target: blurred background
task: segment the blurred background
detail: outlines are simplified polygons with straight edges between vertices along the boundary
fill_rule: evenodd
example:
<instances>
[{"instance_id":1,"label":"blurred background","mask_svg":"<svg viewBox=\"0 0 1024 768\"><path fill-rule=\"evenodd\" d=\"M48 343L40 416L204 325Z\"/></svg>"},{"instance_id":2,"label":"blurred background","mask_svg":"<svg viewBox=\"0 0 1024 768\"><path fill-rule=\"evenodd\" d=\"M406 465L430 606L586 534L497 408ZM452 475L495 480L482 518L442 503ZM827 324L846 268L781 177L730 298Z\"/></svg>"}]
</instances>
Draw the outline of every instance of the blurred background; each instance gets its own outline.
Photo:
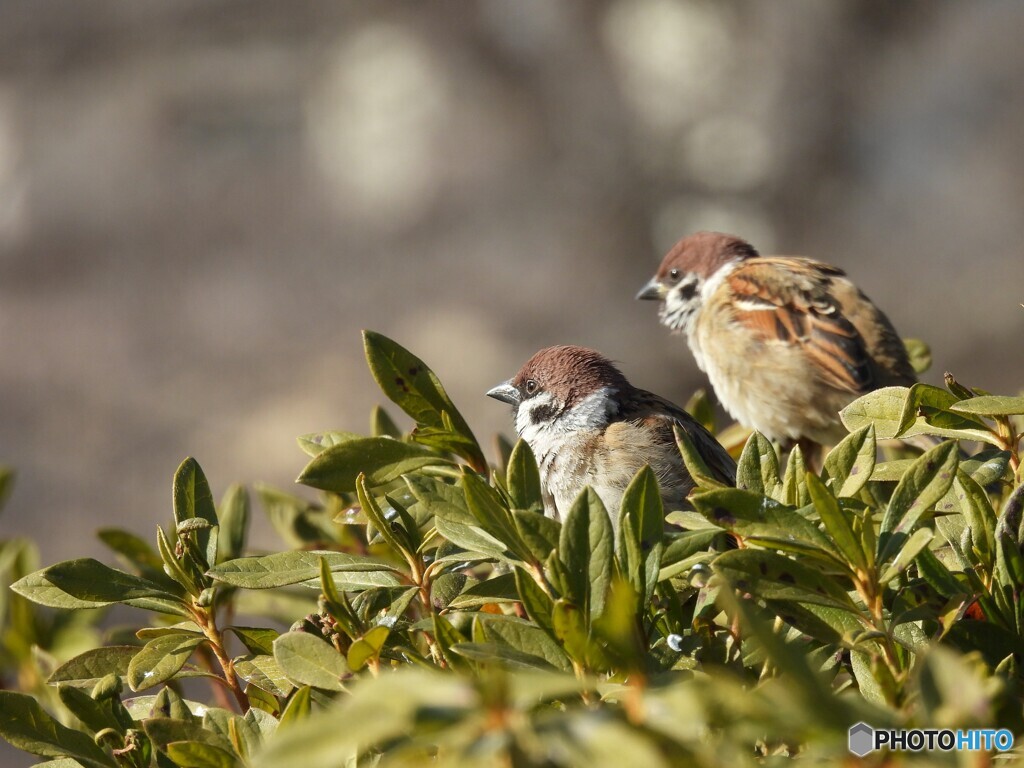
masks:
<instances>
[{"instance_id":1,"label":"blurred background","mask_svg":"<svg viewBox=\"0 0 1024 768\"><path fill-rule=\"evenodd\" d=\"M674 240L696 229L720 229L744 236L763 251L813 255L841 266L884 308L904 336L922 337L934 347L933 383L948 369L970 384L1009 394L1024 386L1024 221L1024 4L1011 0L981 3L802 0L780 3L733 0L479 0L475 2L323 2L308 0L4 0L0 5L0 459L20 472L0 530L39 537L44 563L102 551L91 533L101 525L124 525L149 538L170 515L171 477L185 455L196 455L219 497L230 482L260 480L288 488L305 462L294 436L328 427L364 431L378 394L362 360L360 328L382 331L420 355L434 368L482 440L510 427L508 409L482 396L543 345L573 342L595 347L618 360L633 382L683 403L703 381L683 343L657 325L655 307L632 299ZM258 546L274 541L258 516Z\"/></svg>"}]
</instances>

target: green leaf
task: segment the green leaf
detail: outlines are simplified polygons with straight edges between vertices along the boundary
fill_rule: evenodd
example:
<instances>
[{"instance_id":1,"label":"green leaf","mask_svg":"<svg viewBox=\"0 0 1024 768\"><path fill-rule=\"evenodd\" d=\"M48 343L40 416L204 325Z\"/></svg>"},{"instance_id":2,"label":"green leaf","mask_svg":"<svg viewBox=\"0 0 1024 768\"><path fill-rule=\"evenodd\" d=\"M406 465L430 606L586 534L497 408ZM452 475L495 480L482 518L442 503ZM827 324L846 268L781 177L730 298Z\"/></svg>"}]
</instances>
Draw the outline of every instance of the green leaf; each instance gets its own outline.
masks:
<instances>
[{"instance_id":1,"label":"green leaf","mask_svg":"<svg viewBox=\"0 0 1024 768\"><path fill-rule=\"evenodd\" d=\"M279 723L279 728L288 728L308 717L311 711L311 686L302 686L296 690L289 700L281 715Z\"/></svg>"},{"instance_id":2,"label":"green leaf","mask_svg":"<svg viewBox=\"0 0 1024 768\"><path fill-rule=\"evenodd\" d=\"M94 699L86 692L75 686L65 684L58 686L58 694L61 701L68 710L91 731L97 732L109 727L119 732L123 730L122 723L114 716L113 711L108 702L100 702Z\"/></svg>"},{"instance_id":3,"label":"green leaf","mask_svg":"<svg viewBox=\"0 0 1024 768\"><path fill-rule=\"evenodd\" d=\"M101 766L108 768L115 768L117 764L85 734L65 727L55 720L30 696L8 691L0 691L0 735L17 749L36 755L49 758L72 757L88 767Z\"/></svg>"},{"instance_id":4,"label":"green leaf","mask_svg":"<svg viewBox=\"0 0 1024 768\"><path fill-rule=\"evenodd\" d=\"M784 600L829 606L854 611L854 605L848 594L837 582L815 569L787 557L765 550L744 549L728 551L718 556L713 563L713 569L724 577L734 588L773 600Z\"/></svg>"},{"instance_id":5,"label":"green leaf","mask_svg":"<svg viewBox=\"0 0 1024 768\"><path fill-rule=\"evenodd\" d=\"M248 493L244 487L236 484L231 486L225 494L219 507L220 533L218 544L219 551L217 558L217 563L239 557L244 553L250 515L250 501Z\"/></svg>"},{"instance_id":6,"label":"green leaf","mask_svg":"<svg viewBox=\"0 0 1024 768\"><path fill-rule=\"evenodd\" d=\"M845 426L852 432L869 424L874 424L876 432L876 439L882 440L926 434L944 437L981 441L995 444L996 440L992 433L984 429L951 429L929 424L925 415L917 416L914 422L904 429L901 428L910 390L905 387L886 387L869 392L856 400L841 411L840 416Z\"/></svg>"},{"instance_id":7,"label":"green leaf","mask_svg":"<svg viewBox=\"0 0 1024 768\"><path fill-rule=\"evenodd\" d=\"M328 448L353 440L364 438L361 434L339 430L331 430L326 432L316 433L309 433L299 436L296 440L301 450L311 457L315 457Z\"/></svg>"},{"instance_id":8,"label":"green leaf","mask_svg":"<svg viewBox=\"0 0 1024 768\"><path fill-rule=\"evenodd\" d=\"M806 483L806 466L801 448L798 444L792 448L788 457L783 484L782 501L790 506L798 508L806 506L810 503Z\"/></svg>"},{"instance_id":9,"label":"green leaf","mask_svg":"<svg viewBox=\"0 0 1024 768\"><path fill-rule=\"evenodd\" d=\"M468 659L486 664L499 664L512 670L536 670L551 671L555 669L550 663L541 657L521 651L505 644L495 643L460 642L451 645L451 651L458 655Z\"/></svg>"},{"instance_id":10,"label":"green leaf","mask_svg":"<svg viewBox=\"0 0 1024 768\"><path fill-rule=\"evenodd\" d=\"M390 633L389 627L384 626L378 626L371 629L364 635L352 644L347 655L347 660L349 668L354 671L361 670L372 659L377 659L387 640Z\"/></svg>"},{"instance_id":11,"label":"green leaf","mask_svg":"<svg viewBox=\"0 0 1024 768\"><path fill-rule=\"evenodd\" d=\"M553 632L546 631L529 622L509 616L501 616L479 613L474 623L474 642L496 643L524 654L538 658L560 670L568 671L572 669L570 660L556 640Z\"/></svg>"},{"instance_id":12,"label":"green leaf","mask_svg":"<svg viewBox=\"0 0 1024 768\"><path fill-rule=\"evenodd\" d=\"M686 470L697 486L703 489L712 489L730 487L727 483L723 482L709 467L694 444L692 439L686 431L673 424L673 429L677 445L684 463Z\"/></svg>"},{"instance_id":13,"label":"green leaf","mask_svg":"<svg viewBox=\"0 0 1024 768\"><path fill-rule=\"evenodd\" d=\"M958 445L952 441L947 441L926 452L915 461L900 480L891 498L881 524L879 540L879 562L884 563L893 555L926 512L932 507L947 493L955 478L958 460Z\"/></svg>"},{"instance_id":14,"label":"green leaf","mask_svg":"<svg viewBox=\"0 0 1024 768\"><path fill-rule=\"evenodd\" d=\"M824 526L838 550L853 568L866 569L870 554L863 550L859 537L854 534L853 528L835 498L816 475L808 471L806 478L808 491L815 508Z\"/></svg>"},{"instance_id":15,"label":"green leaf","mask_svg":"<svg viewBox=\"0 0 1024 768\"><path fill-rule=\"evenodd\" d=\"M768 498L752 492L735 489L722 489L698 494L691 499L696 511L711 523L759 546L794 551L807 554L819 554L841 563L831 541L812 523L798 513Z\"/></svg>"},{"instance_id":16,"label":"green leaf","mask_svg":"<svg viewBox=\"0 0 1024 768\"><path fill-rule=\"evenodd\" d=\"M173 482L173 505L175 522L179 525L184 521L198 518L208 522L211 528L199 529L194 532L197 550L205 556L207 566L215 564L217 550L213 547L210 529L219 525L212 495L208 482L201 468L194 458L187 457L177 470Z\"/></svg>"},{"instance_id":17,"label":"green leaf","mask_svg":"<svg viewBox=\"0 0 1024 768\"><path fill-rule=\"evenodd\" d=\"M557 521L544 516L541 512L516 508L511 511L516 529L534 559L541 561L545 560L556 547L559 539L561 527Z\"/></svg>"},{"instance_id":18,"label":"green leaf","mask_svg":"<svg viewBox=\"0 0 1024 768\"><path fill-rule=\"evenodd\" d=\"M646 465L637 472L623 494L619 516L619 561L621 569L645 602L649 601L657 582L661 556L664 548L664 510L656 477L652 469Z\"/></svg>"},{"instance_id":19,"label":"green leaf","mask_svg":"<svg viewBox=\"0 0 1024 768\"><path fill-rule=\"evenodd\" d=\"M496 491L489 486L478 475L466 473L462 478L466 507L474 517L479 527L498 540L515 555L526 562L538 562L518 532L510 512L502 502Z\"/></svg>"},{"instance_id":20,"label":"green leaf","mask_svg":"<svg viewBox=\"0 0 1024 768\"><path fill-rule=\"evenodd\" d=\"M197 647L206 641L206 637L174 634L161 636L149 641L134 657L128 667L127 676L129 686L135 691L143 690L171 679L183 667Z\"/></svg>"},{"instance_id":21,"label":"green leaf","mask_svg":"<svg viewBox=\"0 0 1024 768\"><path fill-rule=\"evenodd\" d=\"M986 571L990 573L994 564L995 548L994 535L997 519L988 496L980 485L960 468L954 482L954 492L959 501L964 519L970 531L971 542L978 559L985 567Z\"/></svg>"},{"instance_id":22,"label":"green leaf","mask_svg":"<svg viewBox=\"0 0 1024 768\"><path fill-rule=\"evenodd\" d=\"M240 764L238 760L234 755L223 749L212 745L194 741L181 741L168 744L166 750L168 756L174 763L182 768L234 768Z\"/></svg>"},{"instance_id":23,"label":"green leaf","mask_svg":"<svg viewBox=\"0 0 1024 768\"><path fill-rule=\"evenodd\" d=\"M272 642L280 635L277 631L269 628L253 627L229 626L224 631L234 633L251 654L272 654Z\"/></svg>"},{"instance_id":24,"label":"green leaf","mask_svg":"<svg viewBox=\"0 0 1024 768\"><path fill-rule=\"evenodd\" d=\"M477 470L484 470L487 465L479 446L469 427L450 399L437 377L423 361L395 342L375 332L365 330L363 335L366 358L372 375L385 394L417 423L414 439L442 450L454 452L464 457Z\"/></svg>"},{"instance_id":25,"label":"green leaf","mask_svg":"<svg viewBox=\"0 0 1024 768\"><path fill-rule=\"evenodd\" d=\"M756 492L780 500L782 487L778 458L774 446L760 433L755 430L745 444L738 463L736 479L736 488Z\"/></svg>"},{"instance_id":26,"label":"green leaf","mask_svg":"<svg viewBox=\"0 0 1024 768\"><path fill-rule=\"evenodd\" d=\"M158 553L153 550L145 540L127 531L113 528L104 528L97 531L98 538L121 557L123 561L145 573L147 571L163 574L163 563Z\"/></svg>"},{"instance_id":27,"label":"green leaf","mask_svg":"<svg viewBox=\"0 0 1024 768\"><path fill-rule=\"evenodd\" d=\"M591 620L602 613L613 574L614 560L614 534L608 514L598 494L588 486L576 499L567 514L561 528L558 548L559 556L566 569L567 583L572 601L583 610L588 627Z\"/></svg>"},{"instance_id":28,"label":"green leaf","mask_svg":"<svg viewBox=\"0 0 1024 768\"><path fill-rule=\"evenodd\" d=\"M251 656L241 657L234 660L236 674L251 685L276 696L286 697L294 688L273 655L256 654Z\"/></svg>"},{"instance_id":29,"label":"green leaf","mask_svg":"<svg viewBox=\"0 0 1024 768\"><path fill-rule=\"evenodd\" d=\"M349 671L344 658L338 651L324 641L304 632L287 632L274 641L274 656L283 672L290 680L298 685L309 685L326 690L337 691L343 690L341 680Z\"/></svg>"},{"instance_id":30,"label":"green leaf","mask_svg":"<svg viewBox=\"0 0 1024 768\"><path fill-rule=\"evenodd\" d=\"M435 613L432 617L434 639L447 665L456 669L465 670L468 666L461 656L454 653L453 647L460 644L467 642L467 638L452 625L445 617Z\"/></svg>"},{"instance_id":31,"label":"green leaf","mask_svg":"<svg viewBox=\"0 0 1024 768\"><path fill-rule=\"evenodd\" d=\"M516 587L523 605L530 619L550 636L555 637L553 629L552 618L553 602L551 598L531 576L521 569L515 569L515 575Z\"/></svg>"},{"instance_id":32,"label":"green leaf","mask_svg":"<svg viewBox=\"0 0 1024 768\"><path fill-rule=\"evenodd\" d=\"M367 556L351 555L337 552L315 550L311 551L284 551L261 557L239 558L219 565L211 569L207 574L214 579L235 586L251 589L264 589L317 580L319 576L321 557L325 560L336 580L347 588L392 587L401 585L401 581L391 565Z\"/></svg>"},{"instance_id":33,"label":"green leaf","mask_svg":"<svg viewBox=\"0 0 1024 768\"><path fill-rule=\"evenodd\" d=\"M880 582L884 584L890 581L907 568L931 541L934 535L931 529L925 528L919 528L904 541L892 559L890 566L885 570L880 578Z\"/></svg>"},{"instance_id":34,"label":"green leaf","mask_svg":"<svg viewBox=\"0 0 1024 768\"><path fill-rule=\"evenodd\" d=\"M379 405L375 405L371 411L370 424L370 431L372 436L385 436L400 440L402 437L402 432L387 411Z\"/></svg>"},{"instance_id":35,"label":"green leaf","mask_svg":"<svg viewBox=\"0 0 1024 768\"><path fill-rule=\"evenodd\" d=\"M479 582L475 582L452 600L448 605L449 609L456 609L475 608L486 604L515 602L520 600L515 583L515 577L513 573L504 573Z\"/></svg>"},{"instance_id":36,"label":"green leaf","mask_svg":"<svg viewBox=\"0 0 1024 768\"><path fill-rule=\"evenodd\" d=\"M525 440L520 439L514 447L510 456L507 467L507 484L513 508L517 509L543 512L543 502L538 465L533 453L528 444Z\"/></svg>"},{"instance_id":37,"label":"green leaf","mask_svg":"<svg viewBox=\"0 0 1024 768\"><path fill-rule=\"evenodd\" d=\"M69 683L81 688L91 688L110 673L125 676L132 658L139 650L137 646L108 646L89 650L71 659L58 667L47 680L48 684Z\"/></svg>"},{"instance_id":38,"label":"green leaf","mask_svg":"<svg viewBox=\"0 0 1024 768\"><path fill-rule=\"evenodd\" d=\"M984 423L950 413L950 407L958 403L959 398L945 389L918 382L910 388L904 404L897 435L902 434L917 422L918 418L925 419L922 423L934 427L950 429L985 429Z\"/></svg>"},{"instance_id":39,"label":"green leaf","mask_svg":"<svg viewBox=\"0 0 1024 768\"><path fill-rule=\"evenodd\" d=\"M370 494L366 485L365 476L361 473L357 476L356 485L357 499L362 510L384 543L398 553L403 555L414 556L413 548L404 530L395 530L376 501Z\"/></svg>"},{"instance_id":40,"label":"green leaf","mask_svg":"<svg viewBox=\"0 0 1024 768\"><path fill-rule=\"evenodd\" d=\"M149 610L186 615L186 611L178 596L170 593L167 588L146 579L113 569L92 558L83 558L59 563L37 572L41 580L72 597L89 603L88 607L117 603L124 603ZM40 580L29 580L31 575L12 585L12 589L30 600L38 593L36 587ZM41 596L52 597L44 588Z\"/></svg>"},{"instance_id":41,"label":"green leaf","mask_svg":"<svg viewBox=\"0 0 1024 768\"><path fill-rule=\"evenodd\" d=\"M1013 415L1024 415L1024 396L1013 397L1009 396L995 396L987 395L960 401L950 406L950 410L960 413L987 417Z\"/></svg>"},{"instance_id":42,"label":"green leaf","mask_svg":"<svg viewBox=\"0 0 1024 768\"><path fill-rule=\"evenodd\" d=\"M379 487L397 479L402 475L427 466L451 464L448 460L427 448L386 437L365 437L344 442L326 449L313 458L300 473L297 482L322 490L338 493L350 493L356 490L356 479L361 473L366 475L367 485L371 487Z\"/></svg>"},{"instance_id":43,"label":"green leaf","mask_svg":"<svg viewBox=\"0 0 1024 768\"><path fill-rule=\"evenodd\" d=\"M910 363L915 372L919 375L926 372L932 366L932 354L929 345L920 339L912 338L905 338L903 342Z\"/></svg>"},{"instance_id":44,"label":"green leaf","mask_svg":"<svg viewBox=\"0 0 1024 768\"><path fill-rule=\"evenodd\" d=\"M853 497L863 488L870 479L876 463L876 450L875 429L873 424L867 424L848 435L829 452L824 461L824 476L832 482L832 491L836 496Z\"/></svg>"},{"instance_id":45,"label":"green leaf","mask_svg":"<svg viewBox=\"0 0 1024 768\"><path fill-rule=\"evenodd\" d=\"M79 599L65 592L48 581L45 576L47 568L29 574L10 585L10 590L30 601L47 607L71 610L80 610L104 607L111 603L100 601Z\"/></svg>"},{"instance_id":46,"label":"green leaf","mask_svg":"<svg viewBox=\"0 0 1024 768\"><path fill-rule=\"evenodd\" d=\"M156 748L165 753L169 745L176 742L193 741L204 743L230 752L232 748L230 741L223 735L212 728L206 727L198 721L187 721L162 717L152 717L142 721L146 734Z\"/></svg>"}]
</instances>

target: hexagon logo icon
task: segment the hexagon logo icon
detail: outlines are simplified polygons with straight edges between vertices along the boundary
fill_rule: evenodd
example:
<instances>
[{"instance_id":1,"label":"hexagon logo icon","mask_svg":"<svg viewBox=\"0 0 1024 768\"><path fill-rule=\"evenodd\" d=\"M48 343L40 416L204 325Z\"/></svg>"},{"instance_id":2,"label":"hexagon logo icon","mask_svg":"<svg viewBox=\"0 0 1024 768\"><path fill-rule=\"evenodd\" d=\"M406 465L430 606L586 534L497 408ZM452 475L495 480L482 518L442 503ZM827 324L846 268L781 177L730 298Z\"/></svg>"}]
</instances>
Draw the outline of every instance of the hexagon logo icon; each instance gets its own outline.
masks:
<instances>
[{"instance_id":1,"label":"hexagon logo icon","mask_svg":"<svg viewBox=\"0 0 1024 768\"><path fill-rule=\"evenodd\" d=\"M864 757L872 751L874 742L873 735L873 728L863 722L859 722L849 728L848 737L848 748L850 752L859 757Z\"/></svg>"}]
</instances>

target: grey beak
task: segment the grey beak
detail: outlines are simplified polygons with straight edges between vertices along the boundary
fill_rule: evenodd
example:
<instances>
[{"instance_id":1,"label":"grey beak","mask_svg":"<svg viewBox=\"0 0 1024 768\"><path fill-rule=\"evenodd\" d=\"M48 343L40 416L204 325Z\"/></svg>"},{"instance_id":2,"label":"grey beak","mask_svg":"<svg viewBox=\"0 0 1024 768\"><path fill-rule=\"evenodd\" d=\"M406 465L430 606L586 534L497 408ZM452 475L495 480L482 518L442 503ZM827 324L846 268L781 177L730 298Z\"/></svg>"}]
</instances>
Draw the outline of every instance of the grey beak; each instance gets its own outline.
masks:
<instances>
[{"instance_id":1,"label":"grey beak","mask_svg":"<svg viewBox=\"0 0 1024 768\"><path fill-rule=\"evenodd\" d=\"M664 299L665 291L663 286L656 277L650 280L638 293L635 298L638 300L660 300Z\"/></svg>"},{"instance_id":2,"label":"grey beak","mask_svg":"<svg viewBox=\"0 0 1024 768\"><path fill-rule=\"evenodd\" d=\"M495 399L517 407L521 401L521 395L518 389L510 383L510 380L498 385L486 392L486 395Z\"/></svg>"}]
</instances>

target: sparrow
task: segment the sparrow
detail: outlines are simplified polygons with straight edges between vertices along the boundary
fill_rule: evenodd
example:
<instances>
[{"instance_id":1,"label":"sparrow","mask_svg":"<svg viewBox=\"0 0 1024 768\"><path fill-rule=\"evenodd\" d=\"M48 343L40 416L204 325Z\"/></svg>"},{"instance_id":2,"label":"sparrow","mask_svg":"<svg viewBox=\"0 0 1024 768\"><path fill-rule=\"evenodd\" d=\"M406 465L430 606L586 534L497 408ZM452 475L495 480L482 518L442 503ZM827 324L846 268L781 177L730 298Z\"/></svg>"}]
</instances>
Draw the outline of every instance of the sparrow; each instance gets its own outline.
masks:
<instances>
[{"instance_id":1,"label":"sparrow","mask_svg":"<svg viewBox=\"0 0 1024 768\"><path fill-rule=\"evenodd\" d=\"M707 430L680 407L652 393L634 387L610 360L593 350L577 346L554 346L541 350L529 359L514 377L486 392L488 396L512 405L516 432L528 443L538 462L546 516L561 520L582 490L589 485L600 497L613 522L617 520L622 496L631 479L646 464L656 473L666 512L690 508L685 500L695 484L685 468L675 440L673 425L685 431L717 479L732 486L735 482L735 462Z\"/></svg>"},{"instance_id":2,"label":"sparrow","mask_svg":"<svg viewBox=\"0 0 1024 768\"><path fill-rule=\"evenodd\" d=\"M717 232L698 232L680 240L664 258L656 274L636 297L660 301L659 320L673 332L684 334L699 367L706 373L722 405L737 420L787 448L800 442L806 455L817 446L836 444L845 434L838 412L860 395L885 386L914 384L916 377L903 343L887 317L839 268L812 259L787 256L761 256L752 245L737 237Z\"/></svg>"}]
</instances>

